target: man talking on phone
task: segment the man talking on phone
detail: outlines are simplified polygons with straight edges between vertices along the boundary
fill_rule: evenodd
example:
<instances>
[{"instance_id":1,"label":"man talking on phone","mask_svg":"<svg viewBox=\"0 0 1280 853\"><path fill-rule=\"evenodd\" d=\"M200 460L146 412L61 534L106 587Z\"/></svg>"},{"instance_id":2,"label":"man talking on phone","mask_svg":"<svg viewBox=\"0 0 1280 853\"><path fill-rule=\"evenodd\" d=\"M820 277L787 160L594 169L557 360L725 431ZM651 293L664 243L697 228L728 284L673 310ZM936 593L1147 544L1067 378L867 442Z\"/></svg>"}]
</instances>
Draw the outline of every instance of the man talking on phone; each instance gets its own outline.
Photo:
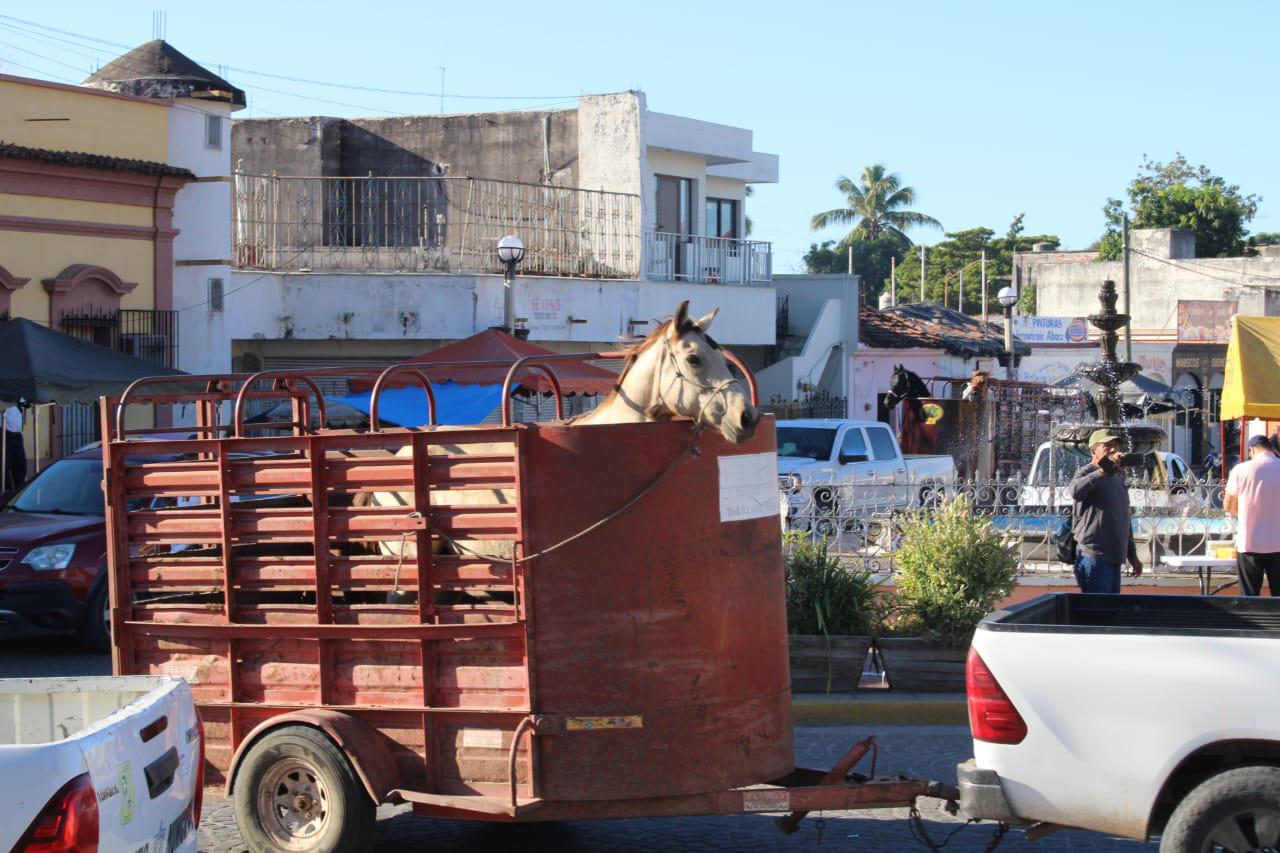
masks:
<instances>
[{"instance_id":1,"label":"man talking on phone","mask_svg":"<svg viewBox=\"0 0 1280 853\"><path fill-rule=\"evenodd\" d=\"M1072 531L1077 544L1075 575L1082 593L1119 593L1121 567L1127 561L1133 577L1140 575L1143 569L1132 534L1128 491L1121 468L1124 453L1119 436L1106 428L1091 432L1089 440L1091 462L1077 471L1070 488L1073 504Z\"/></svg>"}]
</instances>

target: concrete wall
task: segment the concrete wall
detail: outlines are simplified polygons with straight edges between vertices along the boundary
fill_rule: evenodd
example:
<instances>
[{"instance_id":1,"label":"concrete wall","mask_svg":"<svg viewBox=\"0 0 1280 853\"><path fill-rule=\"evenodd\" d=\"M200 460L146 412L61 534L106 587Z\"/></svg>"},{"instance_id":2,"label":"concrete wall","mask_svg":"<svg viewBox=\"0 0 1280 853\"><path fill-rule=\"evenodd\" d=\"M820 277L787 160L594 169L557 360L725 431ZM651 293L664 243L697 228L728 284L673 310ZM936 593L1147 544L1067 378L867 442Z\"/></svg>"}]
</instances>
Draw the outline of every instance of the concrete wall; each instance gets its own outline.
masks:
<instances>
[{"instance_id":1,"label":"concrete wall","mask_svg":"<svg viewBox=\"0 0 1280 853\"><path fill-rule=\"evenodd\" d=\"M803 337L808 335L825 303L828 299L843 299L847 296L853 298L855 306L860 277L841 274L810 275L804 274L782 274L774 276L773 284L779 299L788 298L790 333ZM855 309L851 321L846 318L846 325L852 322L851 339L857 340L856 321L857 313Z\"/></svg>"},{"instance_id":2,"label":"concrete wall","mask_svg":"<svg viewBox=\"0 0 1280 853\"><path fill-rule=\"evenodd\" d=\"M580 97L577 115L578 140L577 145L578 159L577 163L578 185L581 189L601 190L639 195L652 191L651 187L643 184L645 148L641 135L641 115L645 107L644 94L637 92L625 92L615 94Z\"/></svg>"},{"instance_id":3,"label":"concrete wall","mask_svg":"<svg viewBox=\"0 0 1280 853\"><path fill-rule=\"evenodd\" d=\"M435 175L433 167L448 163L448 174L540 184L549 168L551 184L577 187L579 133L577 109L564 110L340 119L327 117L237 120L233 130L233 157L246 173L300 176L349 176L418 177Z\"/></svg>"},{"instance_id":4,"label":"concrete wall","mask_svg":"<svg viewBox=\"0 0 1280 853\"><path fill-rule=\"evenodd\" d=\"M786 358L756 373L760 400L767 401L779 397L785 400L799 399L803 394L801 385L807 385L841 397L840 376L833 377L832 387L822 387L822 379L828 364L833 357L839 358L838 349L842 341L843 299L836 298L826 300L818 313L803 347L797 355Z\"/></svg>"},{"instance_id":5,"label":"concrete wall","mask_svg":"<svg viewBox=\"0 0 1280 853\"><path fill-rule=\"evenodd\" d=\"M850 357L848 377L849 418L876 420L878 394L886 392L890 386L891 377L896 365L901 364L926 380L936 376L969 377L975 362L950 355L942 351L918 348L898 349L861 348ZM935 390L940 396L945 390L940 384Z\"/></svg>"},{"instance_id":6,"label":"concrete wall","mask_svg":"<svg viewBox=\"0 0 1280 853\"><path fill-rule=\"evenodd\" d=\"M503 322L501 277L484 275L268 274L233 270L227 290L244 287L228 297L223 335L232 340L271 339L347 340L352 339L457 340ZM612 349L631 332L645 336L654 327L652 323L629 323L669 317L682 299L690 299L690 310L699 315L719 306L721 310L713 334L726 345L769 345L773 343L775 295L773 289L635 281L609 282L521 276L517 280L515 315L528 318L532 340L543 344L587 342Z\"/></svg>"}]
</instances>

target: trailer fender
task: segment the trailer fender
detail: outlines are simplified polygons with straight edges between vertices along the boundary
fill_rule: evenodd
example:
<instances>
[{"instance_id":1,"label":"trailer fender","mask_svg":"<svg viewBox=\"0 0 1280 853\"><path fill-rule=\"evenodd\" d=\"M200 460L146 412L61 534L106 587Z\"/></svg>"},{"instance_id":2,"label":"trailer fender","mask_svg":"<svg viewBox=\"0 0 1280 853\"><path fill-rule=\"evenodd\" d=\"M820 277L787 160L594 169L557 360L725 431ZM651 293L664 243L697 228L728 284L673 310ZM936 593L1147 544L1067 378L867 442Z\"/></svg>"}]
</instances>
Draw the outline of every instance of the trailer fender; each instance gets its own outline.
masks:
<instances>
[{"instance_id":1,"label":"trailer fender","mask_svg":"<svg viewBox=\"0 0 1280 853\"><path fill-rule=\"evenodd\" d=\"M363 720L345 713L322 709L305 709L281 714L264 721L254 728L238 747L227 772L226 795L231 797L239 766L244 756L263 735L282 726L303 725L318 729L331 739L347 757L374 803L379 804L385 801L389 792L400 787L399 772L392 754L375 729Z\"/></svg>"}]
</instances>

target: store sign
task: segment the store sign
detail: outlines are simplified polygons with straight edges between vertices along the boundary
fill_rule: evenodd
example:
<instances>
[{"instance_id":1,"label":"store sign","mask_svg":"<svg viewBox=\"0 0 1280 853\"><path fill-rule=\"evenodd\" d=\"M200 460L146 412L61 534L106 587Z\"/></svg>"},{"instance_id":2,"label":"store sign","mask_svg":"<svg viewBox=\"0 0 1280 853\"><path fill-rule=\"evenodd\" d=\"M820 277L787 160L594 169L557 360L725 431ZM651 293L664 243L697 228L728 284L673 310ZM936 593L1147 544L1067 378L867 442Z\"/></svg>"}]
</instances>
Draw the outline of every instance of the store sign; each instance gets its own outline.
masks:
<instances>
[{"instance_id":1,"label":"store sign","mask_svg":"<svg viewBox=\"0 0 1280 853\"><path fill-rule=\"evenodd\" d=\"M1231 318L1238 313L1238 303L1233 301L1193 300L1177 300L1177 325L1178 341L1185 343L1228 343L1231 332Z\"/></svg>"},{"instance_id":2,"label":"store sign","mask_svg":"<svg viewBox=\"0 0 1280 853\"><path fill-rule=\"evenodd\" d=\"M1030 345L1044 345L1086 343L1088 339L1088 326L1084 317L1038 316L1018 316L1013 319L1013 331L1016 337Z\"/></svg>"}]
</instances>

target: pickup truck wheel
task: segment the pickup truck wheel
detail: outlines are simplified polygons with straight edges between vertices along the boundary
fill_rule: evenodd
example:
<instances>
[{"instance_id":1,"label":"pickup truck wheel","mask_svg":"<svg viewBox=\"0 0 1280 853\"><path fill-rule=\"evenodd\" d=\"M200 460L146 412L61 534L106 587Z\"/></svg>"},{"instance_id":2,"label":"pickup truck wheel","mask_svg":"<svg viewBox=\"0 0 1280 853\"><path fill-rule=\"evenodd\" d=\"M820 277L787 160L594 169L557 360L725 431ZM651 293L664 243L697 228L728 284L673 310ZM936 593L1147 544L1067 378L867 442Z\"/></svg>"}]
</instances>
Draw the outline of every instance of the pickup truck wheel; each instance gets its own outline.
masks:
<instances>
[{"instance_id":1,"label":"pickup truck wheel","mask_svg":"<svg viewBox=\"0 0 1280 853\"><path fill-rule=\"evenodd\" d=\"M77 633L79 641L87 650L100 653L111 651L110 625L110 610L107 595L107 584L104 579L91 589L87 599L83 620Z\"/></svg>"},{"instance_id":2,"label":"pickup truck wheel","mask_svg":"<svg viewBox=\"0 0 1280 853\"><path fill-rule=\"evenodd\" d=\"M234 807L240 830L248 848L253 851L296 851L300 853L366 853L373 848L375 807L344 754L323 733L305 726L287 726L267 733L246 754L234 783Z\"/></svg>"},{"instance_id":3,"label":"pickup truck wheel","mask_svg":"<svg viewBox=\"0 0 1280 853\"><path fill-rule=\"evenodd\" d=\"M1160 848L1161 853L1208 853L1214 851L1237 853L1280 850L1280 767L1248 766L1220 773L1203 782L1184 798L1175 810L1162 834Z\"/></svg>"}]
</instances>

